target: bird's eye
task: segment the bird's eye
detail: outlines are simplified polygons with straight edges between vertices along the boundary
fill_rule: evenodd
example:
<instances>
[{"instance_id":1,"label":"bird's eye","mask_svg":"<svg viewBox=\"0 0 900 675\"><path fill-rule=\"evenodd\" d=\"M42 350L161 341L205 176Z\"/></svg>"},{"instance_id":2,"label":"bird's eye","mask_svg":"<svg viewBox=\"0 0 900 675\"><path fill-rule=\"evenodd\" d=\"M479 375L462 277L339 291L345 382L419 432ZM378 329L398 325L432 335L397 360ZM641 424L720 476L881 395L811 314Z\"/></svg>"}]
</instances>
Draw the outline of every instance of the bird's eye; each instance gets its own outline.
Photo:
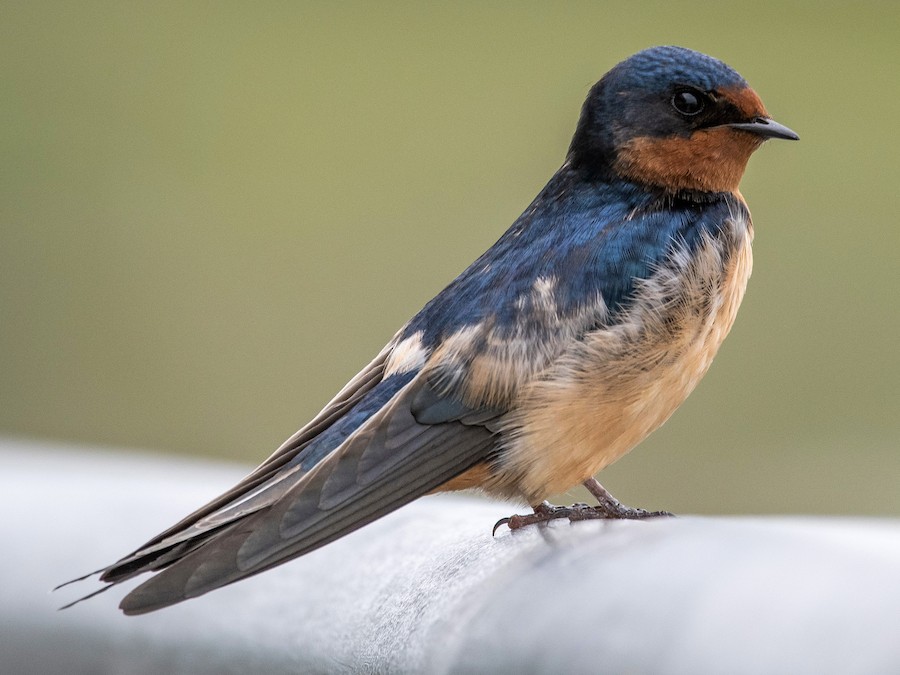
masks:
<instances>
[{"instance_id":1,"label":"bird's eye","mask_svg":"<svg viewBox=\"0 0 900 675\"><path fill-rule=\"evenodd\" d=\"M703 111L706 105L706 97L700 92L681 89L674 94L671 102L676 111L685 116L693 116L698 114Z\"/></svg>"}]
</instances>

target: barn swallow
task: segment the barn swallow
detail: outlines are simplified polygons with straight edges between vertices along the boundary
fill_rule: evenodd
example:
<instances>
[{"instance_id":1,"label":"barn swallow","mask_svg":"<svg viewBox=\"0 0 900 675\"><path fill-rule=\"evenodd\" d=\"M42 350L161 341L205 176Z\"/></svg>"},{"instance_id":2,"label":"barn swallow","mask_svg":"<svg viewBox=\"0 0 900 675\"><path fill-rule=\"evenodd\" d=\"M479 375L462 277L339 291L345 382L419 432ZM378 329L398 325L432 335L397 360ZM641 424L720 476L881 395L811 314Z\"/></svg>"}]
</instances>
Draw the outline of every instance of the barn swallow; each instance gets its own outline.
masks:
<instances>
[{"instance_id":1,"label":"barn swallow","mask_svg":"<svg viewBox=\"0 0 900 675\"><path fill-rule=\"evenodd\" d=\"M524 500L534 512L501 520L512 529L557 518L638 518L663 515L621 505L593 477L666 421L702 378L734 321L751 271L752 223L738 185L751 154L768 138L797 139L797 134L771 119L757 94L737 72L719 60L684 48L670 46L649 48L614 66L589 92L564 163L528 207L499 240L400 329L387 345L321 412L240 483L122 559L98 571L106 588L145 572L158 572L126 596L120 606L127 615L153 611L254 575L327 544L427 493L475 488L494 496ZM598 499L598 506L551 507L544 499L581 483Z\"/></svg>"}]
</instances>

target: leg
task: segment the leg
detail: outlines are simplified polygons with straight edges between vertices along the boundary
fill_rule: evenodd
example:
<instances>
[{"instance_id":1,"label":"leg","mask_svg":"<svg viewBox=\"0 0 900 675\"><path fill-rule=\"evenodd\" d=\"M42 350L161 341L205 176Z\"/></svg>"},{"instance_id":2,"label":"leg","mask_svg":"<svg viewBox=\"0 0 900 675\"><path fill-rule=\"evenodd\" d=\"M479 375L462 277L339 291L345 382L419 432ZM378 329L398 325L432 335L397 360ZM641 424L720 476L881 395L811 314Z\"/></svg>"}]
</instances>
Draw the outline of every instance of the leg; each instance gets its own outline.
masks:
<instances>
[{"instance_id":1,"label":"leg","mask_svg":"<svg viewBox=\"0 0 900 675\"><path fill-rule=\"evenodd\" d=\"M650 512L625 506L616 500L594 477L587 479L583 484L598 501L598 506L592 507L583 503L576 503L569 507L555 506L545 501L533 507L534 513L526 515L515 515L499 520L494 526L492 534L502 525L506 524L512 531L532 524L545 523L558 518L567 518L572 522L591 519L640 519L673 515L664 511Z\"/></svg>"},{"instance_id":2,"label":"leg","mask_svg":"<svg viewBox=\"0 0 900 675\"><path fill-rule=\"evenodd\" d=\"M596 478L592 477L583 482L584 487L598 500L598 505L595 509L604 513L606 518L615 519L638 519L668 516L673 516L670 512L662 511L649 512L645 510L624 506L603 487Z\"/></svg>"}]
</instances>

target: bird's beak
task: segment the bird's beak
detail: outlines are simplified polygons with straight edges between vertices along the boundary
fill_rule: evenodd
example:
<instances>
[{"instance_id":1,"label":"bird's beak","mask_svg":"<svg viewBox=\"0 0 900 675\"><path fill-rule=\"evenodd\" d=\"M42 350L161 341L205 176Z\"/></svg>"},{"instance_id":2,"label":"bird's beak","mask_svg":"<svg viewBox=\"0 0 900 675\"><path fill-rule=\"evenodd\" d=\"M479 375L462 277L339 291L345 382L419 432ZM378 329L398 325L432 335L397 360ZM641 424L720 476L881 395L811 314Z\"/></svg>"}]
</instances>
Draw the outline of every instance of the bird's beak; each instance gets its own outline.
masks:
<instances>
[{"instance_id":1,"label":"bird's beak","mask_svg":"<svg viewBox=\"0 0 900 675\"><path fill-rule=\"evenodd\" d=\"M777 138L789 140L799 140L799 136L793 131L787 127L769 118L763 117L756 117L751 122L731 123L724 125L732 128L750 132L765 138Z\"/></svg>"}]
</instances>

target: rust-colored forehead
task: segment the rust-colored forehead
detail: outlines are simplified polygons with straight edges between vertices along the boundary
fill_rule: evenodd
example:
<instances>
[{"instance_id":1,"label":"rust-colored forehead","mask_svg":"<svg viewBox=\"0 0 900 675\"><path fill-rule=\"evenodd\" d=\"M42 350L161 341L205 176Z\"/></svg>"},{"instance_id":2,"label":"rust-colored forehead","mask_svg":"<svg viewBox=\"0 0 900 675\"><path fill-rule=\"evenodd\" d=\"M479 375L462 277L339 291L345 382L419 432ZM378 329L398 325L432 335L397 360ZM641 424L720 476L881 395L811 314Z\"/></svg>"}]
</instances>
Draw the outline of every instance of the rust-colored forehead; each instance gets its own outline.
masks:
<instances>
[{"instance_id":1,"label":"rust-colored forehead","mask_svg":"<svg viewBox=\"0 0 900 675\"><path fill-rule=\"evenodd\" d=\"M751 87L732 87L719 90L720 96L735 106L742 114L748 118L759 116L768 117L768 114L763 103L757 93Z\"/></svg>"}]
</instances>

